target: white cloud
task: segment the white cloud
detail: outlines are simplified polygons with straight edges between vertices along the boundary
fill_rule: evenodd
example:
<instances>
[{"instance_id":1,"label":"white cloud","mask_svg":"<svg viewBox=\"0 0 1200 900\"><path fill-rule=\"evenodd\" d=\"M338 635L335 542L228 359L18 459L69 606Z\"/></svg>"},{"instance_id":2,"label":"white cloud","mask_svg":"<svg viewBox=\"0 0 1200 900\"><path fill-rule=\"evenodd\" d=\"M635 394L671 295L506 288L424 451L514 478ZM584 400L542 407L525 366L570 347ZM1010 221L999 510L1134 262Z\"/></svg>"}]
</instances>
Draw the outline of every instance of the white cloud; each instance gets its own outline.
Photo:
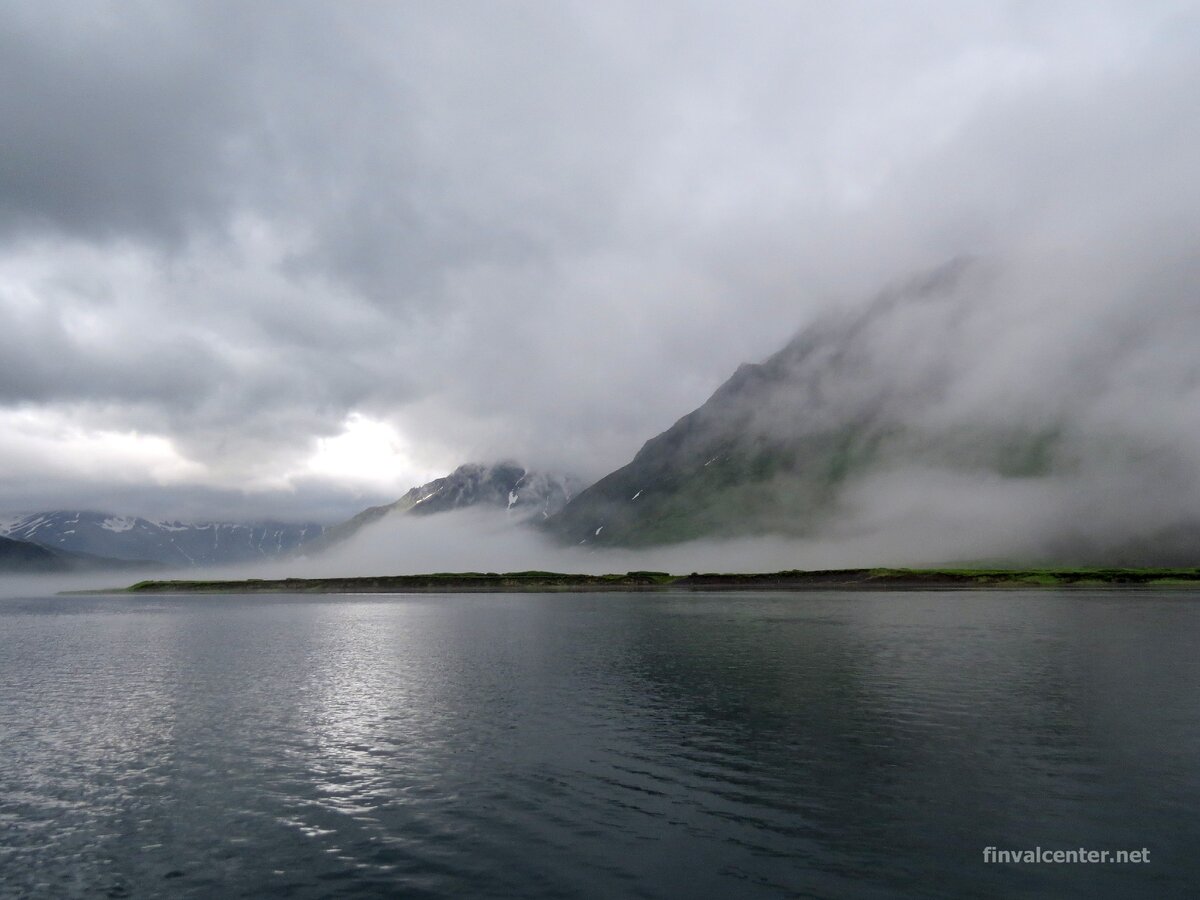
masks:
<instances>
[{"instance_id":1,"label":"white cloud","mask_svg":"<svg viewBox=\"0 0 1200 900\"><path fill-rule=\"evenodd\" d=\"M127 484L147 483L163 486L204 480L205 467L182 456L165 436L82 427L73 421L70 411L44 408L0 410L0 467L10 479L22 481L68 477Z\"/></svg>"}]
</instances>

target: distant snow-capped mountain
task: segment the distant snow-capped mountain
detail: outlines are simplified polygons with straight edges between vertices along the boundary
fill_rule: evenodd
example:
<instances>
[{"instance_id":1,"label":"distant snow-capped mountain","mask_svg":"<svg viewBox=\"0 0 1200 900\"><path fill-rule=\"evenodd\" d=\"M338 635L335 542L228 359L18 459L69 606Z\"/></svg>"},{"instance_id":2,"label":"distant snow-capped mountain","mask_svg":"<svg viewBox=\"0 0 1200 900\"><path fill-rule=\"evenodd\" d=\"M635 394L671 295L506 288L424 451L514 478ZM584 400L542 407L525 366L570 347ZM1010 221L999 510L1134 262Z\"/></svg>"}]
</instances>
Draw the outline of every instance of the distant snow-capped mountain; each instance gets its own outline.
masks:
<instances>
[{"instance_id":1,"label":"distant snow-capped mountain","mask_svg":"<svg viewBox=\"0 0 1200 900\"><path fill-rule=\"evenodd\" d=\"M502 463L495 465L468 464L461 466L449 475L412 489L388 508L394 511L405 511L415 515L424 515L477 506L488 506L502 508L521 517L535 516L548 517L563 507L581 485L571 477L531 471L513 463Z\"/></svg>"},{"instance_id":2,"label":"distant snow-capped mountain","mask_svg":"<svg viewBox=\"0 0 1200 900\"><path fill-rule=\"evenodd\" d=\"M494 465L468 464L461 466L448 475L412 489L394 503L368 508L348 521L332 527L302 548L303 553L319 552L352 536L365 526L393 514L424 516L452 510L475 508L503 509L517 522L546 519L561 510L582 487L582 482L573 477L533 471L514 463L507 462Z\"/></svg>"},{"instance_id":3,"label":"distant snow-capped mountain","mask_svg":"<svg viewBox=\"0 0 1200 900\"><path fill-rule=\"evenodd\" d=\"M323 527L317 523L295 524L272 522L248 524L159 521L87 511L54 511L12 516L0 519L0 537L32 542L52 549L122 560L142 560L174 565L192 566L237 563L278 556L321 534Z\"/></svg>"}]
</instances>

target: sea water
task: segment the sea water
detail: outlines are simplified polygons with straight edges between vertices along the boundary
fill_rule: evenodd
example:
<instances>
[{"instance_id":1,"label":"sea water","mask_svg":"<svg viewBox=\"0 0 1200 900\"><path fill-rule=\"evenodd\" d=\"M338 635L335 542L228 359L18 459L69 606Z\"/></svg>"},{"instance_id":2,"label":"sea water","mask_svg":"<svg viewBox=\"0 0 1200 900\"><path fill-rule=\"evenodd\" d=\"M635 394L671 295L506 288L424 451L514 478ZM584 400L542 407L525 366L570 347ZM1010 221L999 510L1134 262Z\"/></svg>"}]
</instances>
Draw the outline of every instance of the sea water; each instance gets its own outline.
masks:
<instances>
[{"instance_id":1,"label":"sea water","mask_svg":"<svg viewBox=\"0 0 1200 900\"><path fill-rule=\"evenodd\" d=\"M0 895L144 897L953 897L1191 897L1200 891L1200 596L1189 592L968 592L16 597L0 600ZM987 860L987 850L1147 851L1148 863L1004 863Z\"/></svg>"}]
</instances>

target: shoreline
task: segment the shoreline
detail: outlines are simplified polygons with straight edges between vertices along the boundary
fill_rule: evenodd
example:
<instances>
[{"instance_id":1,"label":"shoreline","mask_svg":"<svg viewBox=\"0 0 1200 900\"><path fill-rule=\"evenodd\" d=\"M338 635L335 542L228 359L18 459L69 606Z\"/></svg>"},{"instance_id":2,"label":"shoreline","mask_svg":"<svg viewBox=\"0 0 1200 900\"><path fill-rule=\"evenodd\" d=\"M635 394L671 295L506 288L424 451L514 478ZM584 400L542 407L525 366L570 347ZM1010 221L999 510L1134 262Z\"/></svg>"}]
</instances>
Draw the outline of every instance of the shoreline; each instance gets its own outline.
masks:
<instances>
[{"instance_id":1,"label":"shoreline","mask_svg":"<svg viewBox=\"0 0 1200 900\"><path fill-rule=\"evenodd\" d=\"M1200 569L1071 568L1053 569L878 569L792 570L769 573L694 573L682 576L646 571L604 575L589 575L535 571L504 573L442 573L367 577L218 580L147 580L122 588L66 591L65 595L224 593L308 593L312 594L601 592L640 592L750 590L779 591L843 590L963 590L1097 588L1200 588Z\"/></svg>"}]
</instances>

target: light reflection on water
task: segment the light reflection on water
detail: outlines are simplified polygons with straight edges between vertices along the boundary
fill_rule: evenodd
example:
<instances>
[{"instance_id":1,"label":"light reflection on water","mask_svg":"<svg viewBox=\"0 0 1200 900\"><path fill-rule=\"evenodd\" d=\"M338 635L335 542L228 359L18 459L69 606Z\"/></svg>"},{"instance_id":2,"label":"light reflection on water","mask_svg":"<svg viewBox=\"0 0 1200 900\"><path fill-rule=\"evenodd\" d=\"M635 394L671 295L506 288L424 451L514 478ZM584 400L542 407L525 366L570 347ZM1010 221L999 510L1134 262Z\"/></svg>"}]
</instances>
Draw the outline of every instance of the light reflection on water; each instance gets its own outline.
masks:
<instances>
[{"instance_id":1,"label":"light reflection on water","mask_svg":"<svg viewBox=\"0 0 1200 900\"><path fill-rule=\"evenodd\" d=\"M1200 624L1200 597L1189 594L1001 594L454 595L378 598L348 597L19 598L0 601L0 894L147 896L647 896L1070 896L1194 896L1200 791L1200 663L1193 649ZM982 847L1079 847L1153 849L1151 865L1101 868L984 866Z\"/></svg>"}]
</instances>

